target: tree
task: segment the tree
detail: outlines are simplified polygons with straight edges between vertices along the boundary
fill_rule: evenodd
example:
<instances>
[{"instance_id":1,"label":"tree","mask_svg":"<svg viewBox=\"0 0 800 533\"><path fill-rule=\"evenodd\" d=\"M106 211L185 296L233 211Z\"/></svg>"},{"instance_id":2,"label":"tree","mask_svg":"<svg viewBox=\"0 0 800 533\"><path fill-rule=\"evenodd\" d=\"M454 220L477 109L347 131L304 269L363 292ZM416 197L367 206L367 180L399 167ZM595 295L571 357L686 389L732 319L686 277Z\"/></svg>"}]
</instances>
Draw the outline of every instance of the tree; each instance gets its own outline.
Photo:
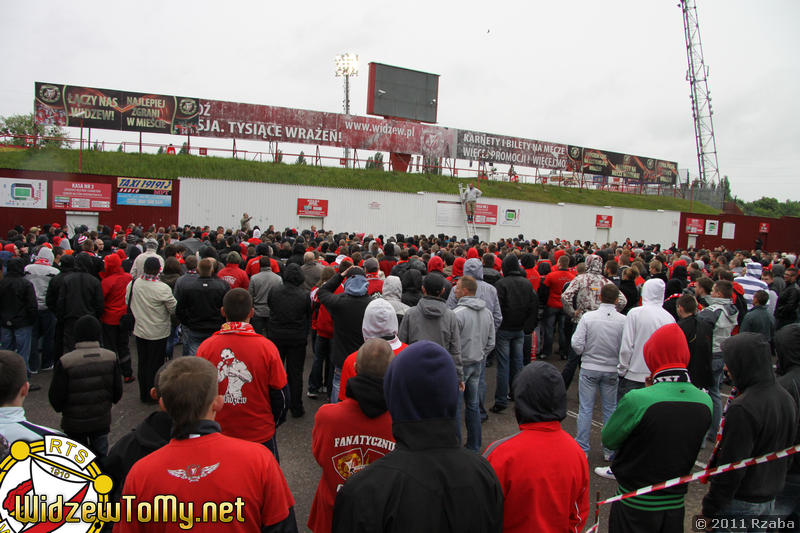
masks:
<instances>
[{"instance_id":1,"label":"tree","mask_svg":"<svg viewBox=\"0 0 800 533\"><path fill-rule=\"evenodd\" d=\"M157 153L158 154L162 154L164 153L164 149L163 146L159 146Z\"/></svg>"},{"instance_id":2,"label":"tree","mask_svg":"<svg viewBox=\"0 0 800 533\"><path fill-rule=\"evenodd\" d=\"M118 147L117 152L122 152L124 151L123 146L123 144L120 144Z\"/></svg>"},{"instance_id":3,"label":"tree","mask_svg":"<svg viewBox=\"0 0 800 533\"><path fill-rule=\"evenodd\" d=\"M432 174L441 175L442 171L440 158L432 156L424 156L423 161L423 172L427 174Z\"/></svg>"},{"instance_id":4,"label":"tree","mask_svg":"<svg viewBox=\"0 0 800 533\"><path fill-rule=\"evenodd\" d=\"M0 117L0 133L6 137L0 139L0 144L7 145L15 145L19 146L26 145L26 141L25 137L36 138L39 146L44 146L60 148L67 146L66 136L66 132L57 126L46 126L35 122L33 113L23 115L13 115L6 117Z\"/></svg>"},{"instance_id":5,"label":"tree","mask_svg":"<svg viewBox=\"0 0 800 533\"><path fill-rule=\"evenodd\" d=\"M308 164L306 162L305 156L303 151L301 151L295 164L298 165L304 165Z\"/></svg>"},{"instance_id":6,"label":"tree","mask_svg":"<svg viewBox=\"0 0 800 533\"><path fill-rule=\"evenodd\" d=\"M383 170L383 152L376 152L373 156L368 158L366 163L365 168L369 169L372 168L376 169Z\"/></svg>"},{"instance_id":7,"label":"tree","mask_svg":"<svg viewBox=\"0 0 800 533\"><path fill-rule=\"evenodd\" d=\"M188 143L186 142L184 142L179 152L179 154L189 154L189 150Z\"/></svg>"}]
</instances>

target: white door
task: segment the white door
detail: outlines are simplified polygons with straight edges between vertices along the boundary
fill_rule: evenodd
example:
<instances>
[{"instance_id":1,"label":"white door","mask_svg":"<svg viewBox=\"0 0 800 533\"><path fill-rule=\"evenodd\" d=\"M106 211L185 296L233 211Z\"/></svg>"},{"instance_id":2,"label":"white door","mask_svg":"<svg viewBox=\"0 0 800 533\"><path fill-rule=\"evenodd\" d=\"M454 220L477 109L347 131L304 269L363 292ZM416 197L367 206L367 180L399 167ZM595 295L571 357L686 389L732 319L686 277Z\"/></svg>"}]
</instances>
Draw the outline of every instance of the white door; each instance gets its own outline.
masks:
<instances>
[{"instance_id":1,"label":"white door","mask_svg":"<svg viewBox=\"0 0 800 533\"><path fill-rule=\"evenodd\" d=\"M476 226L475 229L480 241L483 242L489 242L490 236L490 227ZM473 236L468 236L471 237Z\"/></svg>"},{"instance_id":2,"label":"white door","mask_svg":"<svg viewBox=\"0 0 800 533\"><path fill-rule=\"evenodd\" d=\"M687 247L690 248L694 248L696 247L697 235L690 235L692 234L688 235L687 243Z\"/></svg>"},{"instance_id":3,"label":"white door","mask_svg":"<svg viewBox=\"0 0 800 533\"><path fill-rule=\"evenodd\" d=\"M66 216L66 224L70 236L74 235L76 227L83 225L87 226L90 231L97 230L98 224L99 214L95 212L81 212L67 211Z\"/></svg>"},{"instance_id":4,"label":"white door","mask_svg":"<svg viewBox=\"0 0 800 533\"><path fill-rule=\"evenodd\" d=\"M595 241L600 247L604 244L609 242L610 229L606 228L596 228Z\"/></svg>"},{"instance_id":5,"label":"white door","mask_svg":"<svg viewBox=\"0 0 800 533\"><path fill-rule=\"evenodd\" d=\"M315 226L317 230L321 230L324 226L324 217L304 217L298 217L299 221L298 230L301 231L307 229L311 230L311 226Z\"/></svg>"}]
</instances>

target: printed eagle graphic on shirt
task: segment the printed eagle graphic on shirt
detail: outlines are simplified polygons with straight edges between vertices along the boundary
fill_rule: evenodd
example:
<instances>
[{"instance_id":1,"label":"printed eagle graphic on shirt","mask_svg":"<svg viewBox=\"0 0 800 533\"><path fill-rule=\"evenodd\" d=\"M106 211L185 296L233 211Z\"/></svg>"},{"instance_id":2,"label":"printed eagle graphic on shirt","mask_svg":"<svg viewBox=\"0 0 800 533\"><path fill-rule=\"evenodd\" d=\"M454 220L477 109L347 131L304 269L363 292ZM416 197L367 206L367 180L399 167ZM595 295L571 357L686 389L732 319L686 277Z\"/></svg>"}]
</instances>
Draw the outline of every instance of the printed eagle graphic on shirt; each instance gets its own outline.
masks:
<instances>
[{"instance_id":1,"label":"printed eagle graphic on shirt","mask_svg":"<svg viewBox=\"0 0 800 533\"><path fill-rule=\"evenodd\" d=\"M190 465L185 468L187 469L167 469L169 474L179 479L185 479L191 483L196 482L205 477L217 469L220 463L217 463L213 465L202 467L198 465Z\"/></svg>"},{"instance_id":2,"label":"printed eagle graphic on shirt","mask_svg":"<svg viewBox=\"0 0 800 533\"><path fill-rule=\"evenodd\" d=\"M251 382L253 378L245 363L237 359L233 351L225 347L220 354L221 359L217 366L218 378L218 384L227 379L228 381L227 388L224 397L224 402L227 404L238 405L247 403L247 398L243 396L242 389L245 384Z\"/></svg>"}]
</instances>

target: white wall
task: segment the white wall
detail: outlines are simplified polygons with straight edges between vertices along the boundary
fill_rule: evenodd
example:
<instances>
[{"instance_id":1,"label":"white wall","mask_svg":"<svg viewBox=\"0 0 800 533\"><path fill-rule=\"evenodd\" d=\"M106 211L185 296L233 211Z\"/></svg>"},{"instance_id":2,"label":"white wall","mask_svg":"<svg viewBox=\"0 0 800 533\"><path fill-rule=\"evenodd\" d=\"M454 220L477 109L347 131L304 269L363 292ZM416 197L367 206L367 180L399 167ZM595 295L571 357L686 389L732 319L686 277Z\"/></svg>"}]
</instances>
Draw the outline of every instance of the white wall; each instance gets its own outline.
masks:
<instances>
[{"instance_id":1,"label":"white wall","mask_svg":"<svg viewBox=\"0 0 800 533\"><path fill-rule=\"evenodd\" d=\"M248 212L253 218L252 224L265 228L271 224L280 229L291 227L301 230L309 228L312 223L296 215L297 198L327 199L330 207L323 227L337 231L395 234L455 234L460 238L467 235L464 225L454 227L436 226L435 219L437 201L458 201L458 196L434 193L413 194L234 181L181 178L179 220L183 224L238 227L242 212ZM680 211L658 211L570 204L559 205L490 198L483 198L483 203L498 205L498 225L488 226L490 240L523 234L526 239L550 240L554 238L594 240L602 233L595 228L595 216L600 214L613 216L613 226L609 232L610 240L623 241L628 238L667 245L678 240ZM519 226L500 225L505 209L520 210Z\"/></svg>"}]
</instances>

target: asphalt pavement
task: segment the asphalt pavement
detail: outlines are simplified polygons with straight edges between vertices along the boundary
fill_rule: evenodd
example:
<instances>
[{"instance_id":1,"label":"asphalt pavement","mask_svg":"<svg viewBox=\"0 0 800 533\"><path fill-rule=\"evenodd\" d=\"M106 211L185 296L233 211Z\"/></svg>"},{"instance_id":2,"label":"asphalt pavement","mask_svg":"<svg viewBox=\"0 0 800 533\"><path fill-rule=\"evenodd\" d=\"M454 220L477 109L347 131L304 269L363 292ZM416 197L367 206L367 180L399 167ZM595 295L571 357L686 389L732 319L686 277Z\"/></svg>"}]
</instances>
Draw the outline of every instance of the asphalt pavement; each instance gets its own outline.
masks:
<instances>
[{"instance_id":1,"label":"asphalt pavement","mask_svg":"<svg viewBox=\"0 0 800 533\"><path fill-rule=\"evenodd\" d=\"M304 390L305 417L299 418L288 417L287 421L277 429L277 438L282 468L296 502L295 508L299 531L308 531L305 526L321 471L313 457L311 449L311 437L315 412L324 401L306 398ZM596 401L592 427L591 450L589 454L590 490L591 507L587 527L594 523L596 506L594 502L616 495L616 485L614 481L602 478L594 473L594 467L609 465L603 459L600 437L602 426L599 397ZM123 398L112 408L112 426L109 440L112 444L152 412L156 407L141 404L138 398L138 382L125 384ZM31 383L43 386L41 390L31 392L24 405L28 420L35 423L55 428L60 428L60 415L53 410L46 397L52 373L45 372L32 376ZM512 402L509 408L499 414L489 413L489 418L482 426L482 449L494 441L518 431ZM699 513L702 498L708 486L695 482L690 485L686 501L685 531L692 531L692 517ZM568 392L568 416L562 423L563 429L575 437L578 406L578 376L577 372ZM493 405L496 374L496 366L487 368L487 409ZM708 446L699 453L696 471L708 461L712 447ZM601 531L606 531L609 506L602 506L599 515ZM305 364L305 386L313 357L309 346ZM557 356L547 359L561 371L565 363ZM130 342L134 370L137 362L135 343ZM181 345L175 348L175 356L180 357ZM723 393L729 393L728 388L724 386ZM467 430L462 427L464 436Z\"/></svg>"}]
</instances>

